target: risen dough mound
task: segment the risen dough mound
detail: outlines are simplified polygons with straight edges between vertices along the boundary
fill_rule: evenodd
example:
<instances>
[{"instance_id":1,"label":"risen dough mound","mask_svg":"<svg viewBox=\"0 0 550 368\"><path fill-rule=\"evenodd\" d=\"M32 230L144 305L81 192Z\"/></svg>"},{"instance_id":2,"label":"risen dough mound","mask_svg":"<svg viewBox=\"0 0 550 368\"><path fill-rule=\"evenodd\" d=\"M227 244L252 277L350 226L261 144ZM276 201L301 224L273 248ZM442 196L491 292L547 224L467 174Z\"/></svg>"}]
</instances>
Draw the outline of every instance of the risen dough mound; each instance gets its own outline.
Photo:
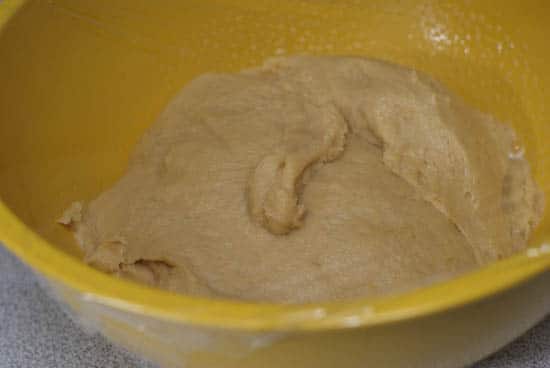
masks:
<instances>
[{"instance_id":1,"label":"risen dough mound","mask_svg":"<svg viewBox=\"0 0 550 368\"><path fill-rule=\"evenodd\" d=\"M182 293L277 302L303 302L379 295L407 289L455 275L521 250L542 212L542 196L532 180L527 162L522 157L508 156L516 142L512 130L466 105L437 82L410 69L364 58L304 57L270 59L263 67L234 74L206 74L195 79L175 97L135 150L126 175L96 199L84 206L74 205L63 219L75 232L89 263L111 273Z\"/></svg>"}]
</instances>

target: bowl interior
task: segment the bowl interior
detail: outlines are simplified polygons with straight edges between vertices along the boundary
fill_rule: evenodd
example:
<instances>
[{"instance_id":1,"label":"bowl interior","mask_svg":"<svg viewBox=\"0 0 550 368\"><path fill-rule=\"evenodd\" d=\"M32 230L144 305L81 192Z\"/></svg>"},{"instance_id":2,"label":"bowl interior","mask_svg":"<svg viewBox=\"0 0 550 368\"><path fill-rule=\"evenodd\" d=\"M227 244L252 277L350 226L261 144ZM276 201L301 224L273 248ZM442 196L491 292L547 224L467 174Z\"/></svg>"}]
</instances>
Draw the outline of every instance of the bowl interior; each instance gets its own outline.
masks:
<instances>
[{"instance_id":1,"label":"bowl interior","mask_svg":"<svg viewBox=\"0 0 550 368\"><path fill-rule=\"evenodd\" d=\"M174 94L189 80L201 73L233 71L257 65L270 56L301 53L363 55L392 61L417 68L435 76L474 105L514 127L524 144L537 181L550 199L550 110L544 103L550 100L550 51L545 41L550 25L550 3L535 1L500 1L498 8L487 2L455 1L410 1L248 0L195 0L158 2L125 0L57 0L27 2L3 29L0 35L0 175L0 198L22 221L56 247L75 257L81 256L70 234L55 222L72 201L91 199L114 182L124 171L132 147ZM537 243L550 236L550 218L547 204L545 218L532 240Z\"/></svg>"}]
</instances>

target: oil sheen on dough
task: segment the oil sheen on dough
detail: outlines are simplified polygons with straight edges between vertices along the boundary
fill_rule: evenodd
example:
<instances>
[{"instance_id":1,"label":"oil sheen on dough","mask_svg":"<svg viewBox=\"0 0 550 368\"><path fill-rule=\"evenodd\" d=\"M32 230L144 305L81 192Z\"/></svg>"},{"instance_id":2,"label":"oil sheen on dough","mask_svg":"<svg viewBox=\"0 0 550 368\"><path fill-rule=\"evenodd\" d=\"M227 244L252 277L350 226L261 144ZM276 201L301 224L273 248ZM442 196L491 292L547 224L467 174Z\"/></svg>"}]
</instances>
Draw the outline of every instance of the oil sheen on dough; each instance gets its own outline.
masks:
<instances>
[{"instance_id":1,"label":"oil sheen on dough","mask_svg":"<svg viewBox=\"0 0 550 368\"><path fill-rule=\"evenodd\" d=\"M488 116L469 107L432 78L403 67L364 58L301 56L271 59L261 67L234 74L206 74L194 79L177 95L137 146L126 173L114 186L89 203L74 203L60 221L70 227L84 250L86 262L107 272L177 292L206 296L292 303L374 296L405 290L458 274L522 250L543 209L543 197L532 179L527 161L512 154L516 143L513 131Z\"/></svg>"}]
</instances>

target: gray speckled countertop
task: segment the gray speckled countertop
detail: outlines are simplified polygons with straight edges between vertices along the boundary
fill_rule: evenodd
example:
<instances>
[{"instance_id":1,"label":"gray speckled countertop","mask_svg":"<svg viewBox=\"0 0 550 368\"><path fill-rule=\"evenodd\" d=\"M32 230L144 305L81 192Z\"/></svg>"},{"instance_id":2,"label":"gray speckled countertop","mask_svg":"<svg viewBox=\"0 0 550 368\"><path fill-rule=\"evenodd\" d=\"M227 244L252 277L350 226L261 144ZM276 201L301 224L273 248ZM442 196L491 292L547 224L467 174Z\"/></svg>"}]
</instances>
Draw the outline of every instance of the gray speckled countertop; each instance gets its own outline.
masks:
<instances>
[{"instance_id":1,"label":"gray speckled countertop","mask_svg":"<svg viewBox=\"0 0 550 368\"><path fill-rule=\"evenodd\" d=\"M153 368L154 366L112 345L99 335L85 333L71 320L61 310L39 287L33 274L4 248L0 245L0 368L77 368ZM550 317L515 342L493 356L477 364L474 368L550 368Z\"/></svg>"}]
</instances>

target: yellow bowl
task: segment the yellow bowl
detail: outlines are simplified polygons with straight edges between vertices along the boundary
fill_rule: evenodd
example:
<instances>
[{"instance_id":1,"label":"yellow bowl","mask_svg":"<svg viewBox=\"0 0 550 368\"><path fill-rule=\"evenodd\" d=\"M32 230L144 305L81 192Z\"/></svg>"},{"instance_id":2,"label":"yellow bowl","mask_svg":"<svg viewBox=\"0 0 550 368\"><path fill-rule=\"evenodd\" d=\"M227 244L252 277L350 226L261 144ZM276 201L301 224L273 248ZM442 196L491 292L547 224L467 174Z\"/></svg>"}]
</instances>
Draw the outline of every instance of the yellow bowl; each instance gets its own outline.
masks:
<instances>
[{"instance_id":1,"label":"yellow bowl","mask_svg":"<svg viewBox=\"0 0 550 368\"><path fill-rule=\"evenodd\" d=\"M236 71L276 54L359 54L399 62L431 73L477 107L514 126L524 142L536 179L550 199L550 49L546 41L550 30L550 3L536 0L491 2L487 1L331 0L195 0L181 1L65 0L31 1L5 0L0 7L0 177L0 239L17 255L45 278L47 286L79 319L123 345L167 366L204 367L459 367L479 359L516 337L550 311L550 206L527 251L463 277L413 292L387 298L289 306L200 299L173 294L107 276L85 265L69 234L54 223L71 201L93 198L123 173L131 147L179 88L193 77L206 71Z\"/></svg>"}]
</instances>

